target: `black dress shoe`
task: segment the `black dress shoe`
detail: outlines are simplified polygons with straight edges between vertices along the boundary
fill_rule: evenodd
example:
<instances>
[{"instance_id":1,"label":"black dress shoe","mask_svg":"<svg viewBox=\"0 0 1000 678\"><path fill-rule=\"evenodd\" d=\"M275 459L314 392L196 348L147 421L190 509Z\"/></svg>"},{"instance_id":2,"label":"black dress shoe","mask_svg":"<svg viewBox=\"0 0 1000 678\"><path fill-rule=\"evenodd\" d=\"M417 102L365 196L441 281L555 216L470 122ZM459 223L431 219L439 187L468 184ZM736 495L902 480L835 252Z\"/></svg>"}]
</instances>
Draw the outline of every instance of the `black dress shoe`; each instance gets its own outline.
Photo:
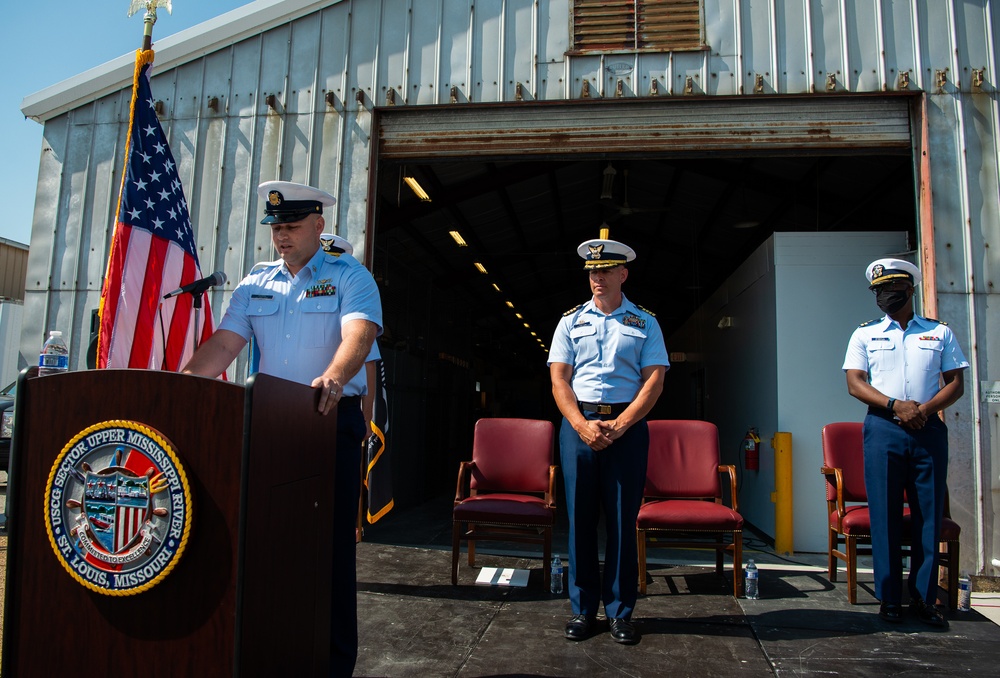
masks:
<instances>
[{"instance_id":1,"label":"black dress shoe","mask_svg":"<svg viewBox=\"0 0 1000 678\"><path fill-rule=\"evenodd\" d=\"M884 602L880 604L879 617L887 622L896 623L902 622L901 607L899 604L886 603Z\"/></svg>"},{"instance_id":2,"label":"black dress shoe","mask_svg":"<svg viewBox=\"0 0 1000 678\"><path fill-rule=\"evenodd\" d=\"M917 617L921 622L934 627L945 629L949 627L949 623L936 607L928 604L920 598L916 598L910 602L910 609Z\"/></svg>"},{"instance_id":3,"label":"black dress shoe","mask_svg":"<svg viewBox=\"0 0 1000 678\"><path fill-rule=\"evenodd\" d=\"M588 615L580 614L573 617L566 625L564 634L567 639L578 641L583 640L590 636L596 621L594 615Z\"/></svg>"},{"instance_id":4,"label":"black dress shoe","mask_svg":"<svg viewBox=\"0 0 1000 678\"><path fill-rule=\"evenodd\" d=\"M639 640L639 635L629 620L622 618L614 618L610 620L610 630L613 640L618 643L625 644L636 644Z\"/></svg>"}]
</instances>

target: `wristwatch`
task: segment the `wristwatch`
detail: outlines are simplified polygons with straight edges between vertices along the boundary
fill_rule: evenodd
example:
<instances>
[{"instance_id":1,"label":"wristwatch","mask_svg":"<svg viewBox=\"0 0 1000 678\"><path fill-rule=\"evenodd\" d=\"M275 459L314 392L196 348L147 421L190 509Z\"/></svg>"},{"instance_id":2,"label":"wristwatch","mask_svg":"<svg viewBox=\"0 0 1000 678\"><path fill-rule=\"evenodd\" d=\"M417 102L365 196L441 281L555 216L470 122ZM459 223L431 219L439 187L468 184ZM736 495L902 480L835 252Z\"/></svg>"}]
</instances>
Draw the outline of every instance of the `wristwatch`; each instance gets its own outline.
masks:
<instances>
[{"instance_id":1,"label":"wristwatch","mask_svg":"<svg viewBox=\"0 0 1000 678\"><path fill-rule=\"evenodd\" d=\"M894 398L889 398L887 405L887 409L892 413L893 412L893 408L896 401L896 399Z\"/></svg>"}]
</instances>

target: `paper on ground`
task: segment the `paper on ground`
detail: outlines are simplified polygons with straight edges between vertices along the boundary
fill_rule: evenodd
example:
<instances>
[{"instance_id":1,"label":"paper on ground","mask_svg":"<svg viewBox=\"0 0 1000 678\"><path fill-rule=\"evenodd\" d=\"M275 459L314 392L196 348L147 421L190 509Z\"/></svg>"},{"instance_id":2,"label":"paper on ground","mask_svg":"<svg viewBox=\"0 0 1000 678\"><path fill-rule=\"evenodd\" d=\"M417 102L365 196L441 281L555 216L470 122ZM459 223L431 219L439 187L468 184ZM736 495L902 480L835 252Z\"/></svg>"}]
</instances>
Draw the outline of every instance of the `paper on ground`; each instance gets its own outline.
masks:
<instances>
[{"instance_id":1,"label":"paper on ground","mask_svg":"<svg viewBox=\"0 0 1000 678\"><path fill-rule=\"evenodd\" d=\"M483 567L480 572L476 581L477 585L505 586L526 587L528 583L529 575L529 571L520 569L507 568Z\"/></svg>"}]
</instances>

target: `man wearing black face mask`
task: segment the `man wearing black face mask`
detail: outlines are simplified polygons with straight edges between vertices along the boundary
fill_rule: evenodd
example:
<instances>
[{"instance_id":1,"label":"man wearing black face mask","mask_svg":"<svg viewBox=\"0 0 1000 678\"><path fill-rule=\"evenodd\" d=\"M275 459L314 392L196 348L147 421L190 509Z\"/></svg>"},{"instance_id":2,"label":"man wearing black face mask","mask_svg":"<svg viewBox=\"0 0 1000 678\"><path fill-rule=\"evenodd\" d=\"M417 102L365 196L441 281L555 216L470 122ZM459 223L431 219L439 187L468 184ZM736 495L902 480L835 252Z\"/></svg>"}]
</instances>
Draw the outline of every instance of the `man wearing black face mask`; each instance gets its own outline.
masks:
<instances>
[{"instance_id":1,"label":"man wearing black face mask","mask_svg":"<svg viewBox=\"0 0 1000 678\"><path fill-rule=\"evenodd\" d=\"M871 263L865 271L878 306L887 315L860 325L851 337L844 365L849 393L869 407L864 423L865 480L870 512L875 595L881 602L879 616L888 622L901 622L902 578L901 537L903 525L904 489L910 508L912 550L908 581L910 608L921 622L944 629L949 623L935 606L937 597L938 547L947 482L948 450L947 426L937 414L964 395L963 370L970 367L952 331L945 323L917 315L913 311L914 286L921 283L921 273L913 263L887 257Z\"/></svg>"}]
</instances>

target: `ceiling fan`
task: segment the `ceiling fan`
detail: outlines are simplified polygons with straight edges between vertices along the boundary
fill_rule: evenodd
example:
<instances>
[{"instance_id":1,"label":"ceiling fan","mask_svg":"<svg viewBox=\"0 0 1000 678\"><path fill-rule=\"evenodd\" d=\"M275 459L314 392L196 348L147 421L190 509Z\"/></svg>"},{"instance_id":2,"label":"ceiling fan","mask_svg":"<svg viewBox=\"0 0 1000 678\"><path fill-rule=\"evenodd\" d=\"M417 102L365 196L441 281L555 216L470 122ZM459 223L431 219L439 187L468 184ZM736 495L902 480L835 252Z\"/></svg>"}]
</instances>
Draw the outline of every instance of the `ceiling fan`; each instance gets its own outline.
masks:
<instances>
[{"instance_id":1,"label":"ceiling fan","mask_svg":"<svg viewBox=\"0 0 1000 678\"><path fill-rule=\"evenodd\" d=\"M618 173L610 161L603 171L602 191L600 197L600 202L607 207L615 211L613 215L608 217L607 221L616 220L624 216L646 213L659 213L667 211L668 207L652 208L639 208L630 206L628 200L628 181L629 171L627 167L622 169L623 177L623 198L621 204L616 203L613 198L615 178Z\"/></svg>"}]
</instances>

